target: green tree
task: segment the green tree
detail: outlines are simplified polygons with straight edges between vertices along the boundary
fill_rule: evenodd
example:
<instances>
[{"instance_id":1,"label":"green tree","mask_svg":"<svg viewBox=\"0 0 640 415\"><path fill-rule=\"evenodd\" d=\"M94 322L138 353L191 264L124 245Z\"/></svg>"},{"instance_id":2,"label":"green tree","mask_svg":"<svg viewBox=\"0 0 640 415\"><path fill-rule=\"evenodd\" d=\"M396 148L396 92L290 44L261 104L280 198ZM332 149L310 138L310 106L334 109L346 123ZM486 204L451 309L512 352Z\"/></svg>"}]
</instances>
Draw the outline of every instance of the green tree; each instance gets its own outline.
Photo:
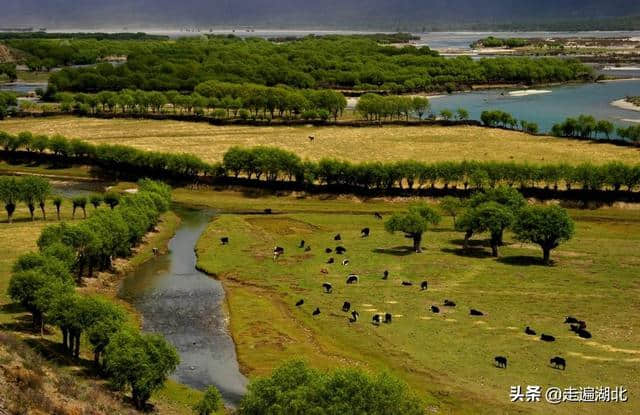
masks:
<instances>
[{"instance_id":1,"label":"green tree","mask_svg":"<svg viewBox=\"0 0 640 415\"><path fill-rule=\"evenodd\" d=\"M83 215L85 219L86 217L86 211L87 197L85 196L77 196L72 199L73 210L72 211L72 218L75 218L75 213L77 208L81 208L83 211Z\"/></svg>"},{"instance_id":2,"label":"green tree","mask_svg":"<svg viewBox=\"0 0 640 415\"><path fill-rule=\"evenodd\" d=\"M114 386L119 388L130 387L134 404L139 409L144 409L145 405L152 393L162 387L169 374L173 372L179 363L179 358L175 348L168 343L160 335L152 334L143 334L131 329L122 329L112 336L104 352L105 370Z\"/></svg>"},{"instance_id":3,"label":"green tree","mask_svg":"<svg viewBox=\"0 0 640 415\"><path fill-rule=\"evenodd\" d=\"M206 389L202 398L199 402L194 405L194 412L199 415L210 415L216 412L221 408L222 404L222 397L219 391L215 386L211 385Z\"/></svg>"},{"instance_id":4,"label":"green tree","mask_svg":"<svg viewBox=\"0 0 640 415\"><path fill-rule=\"evenodd\" d=\"M19 181L15 177L9 176L0 176L0 199L4 204L5 209L7 213L8 222L11 223L13 215L15 211L17 202L21 197L21 187Z\"/></svg>"},{"instance_id":5,"label":"green tree","mask_svg":"<svg viewBox=\"0 0 640 415\"><path fill-rule=\"evenodd\" d=\"M106 204L112 209L119 204L120 198L120 197L117 193L113 192L108 192L104 194L103 199Z\"/></svg>"},{"instance_id":6,"label":"green tree","mask_svg":"<svg viewBox=\"0 0 640 415\"><path fill-rule=\"evenodd\" d=\"M510 226L514 219L513 213L507 206L494 202L487 202L469 211L471 216L468 223L473 233L477 233L490 232L490 245L492 249L492 255L498 258L498 248L502 243L504 230Z\"/></svg>"},{"instance_id":7,"label":"green tree","mask_svg":"<svg viewBox=\"0 0 640 415\"><path fill-rule=\"evenodd\" d=\"M550 263L550 251L558 247L561 242L571 239L574 233L574 223L568 214L566 210L558 206L532 206L521 209L517 215L513 226L513 230L518 240L525 242L531 242L539 245L543 251L543 261L546 265Z\"/></svg>"},{"instance_id":8,"label":"green tree","mask_svg":"<svg viewBox=\"0 0 640 415\"><path fill-rule=\"evenodd\" d=\"M391 218L385 222L385 228L389 233L404 232L406 237L413 239L413 248L416 253L422 252L421 247L422 235L427 230L429 225L434 225L440 222L440 216L435 210L428 206L424 205L414 205L409 208L407 212L403 213L394 213Z\"/></svg>"},{"instance_id":9,"label":"green tree","mask_svg":"<svg viewBox=\"0 0 640 415\"><path fill-rule=\"evenodd\" d=\"M63 200L61 197L57 196L55 196L52 200L52 202L56 209L57 216L58 222L60 219L60 211Z\"/></svg>"},{"instance_id":10,"label":"green tree","mask_svg":"<svg viewBox=\"0 0 640 415\"><path fill-rule=\"evenodd\" d=\"M93 205L94 209L98 209L103 200L103 198L101 195L93 194L95 195L91 195L89 199L90 203Z\"/></svg>"},{"instance_id":11,"label":"green tree","mask_svg":"<svg viewBox=\"0 0 640 415\"><path fill-rule=\"evenodd\" d=\"M456 118L459 120L465 120L469 119L469 112L464 108L461 107L456 110Z\"/></svg>"},{"instance_id":12,"label":"green tree","mask_svg":"<svg viewBox=\"0 0 640 415\"><path fill-rule=\"evenodd\" d=\"M385 415L390 414L421 415L425 412L420 401L405 383L386 373L371 376L358 369L340 369L325 373L309 368L304 362L291 361L274 370L270 377L256 379L249 384L247 394L240 403L239 415L286 414L352 414Z\"/></svg>"}]
</instances>

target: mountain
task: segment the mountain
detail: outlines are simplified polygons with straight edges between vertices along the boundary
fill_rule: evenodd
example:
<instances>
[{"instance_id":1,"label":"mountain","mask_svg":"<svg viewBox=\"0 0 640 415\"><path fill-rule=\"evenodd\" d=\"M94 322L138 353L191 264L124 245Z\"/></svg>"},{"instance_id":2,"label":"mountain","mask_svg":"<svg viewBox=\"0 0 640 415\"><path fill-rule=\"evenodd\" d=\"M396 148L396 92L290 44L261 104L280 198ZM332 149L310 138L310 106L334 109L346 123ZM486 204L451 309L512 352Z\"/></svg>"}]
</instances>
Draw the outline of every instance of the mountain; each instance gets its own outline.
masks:
<instances>
[{"instance_id":1,"label":"mountain","mask_svg":"<svg viewBox=\"0 0 640 415\"><path fill-rule=\"evenodd\" d=\"M249 25L265 28L293 28L297 27L394 30L399 29L412 30L440 28L472 28L477 26L534 25L549 21L592 21L596 19L616 18L640 14L640 1L636 0L519 0L275 0L81 0L0 0L0 27L33 26L37 27L87 29L120 29L124 26L135 27L179 27L187 25L196 25L204 27L219 26Z\"/></svg>"}]
</instances>

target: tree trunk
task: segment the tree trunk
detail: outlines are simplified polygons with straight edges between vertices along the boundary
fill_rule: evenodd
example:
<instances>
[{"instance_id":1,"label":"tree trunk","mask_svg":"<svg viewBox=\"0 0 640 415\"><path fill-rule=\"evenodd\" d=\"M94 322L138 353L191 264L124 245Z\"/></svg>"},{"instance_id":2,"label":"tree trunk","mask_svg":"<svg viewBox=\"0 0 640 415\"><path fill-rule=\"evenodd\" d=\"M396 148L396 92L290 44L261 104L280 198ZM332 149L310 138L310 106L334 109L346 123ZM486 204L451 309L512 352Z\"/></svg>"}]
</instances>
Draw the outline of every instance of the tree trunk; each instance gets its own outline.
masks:
<instances>
[{"instance_id":1,"label":"tree trunk","mask_svg":"<svg viewBox=\"0 0 640 415\"><path fill-rule=\"evenodd\" d=\"M491 244L492 252L492 256L497 258L498 256L498 244L494 241L493 240Z\"/></svg>"},{"instance_id":2,"label":"tree trunk","mask_svg":"<svg viewBox=\"0 0 640 415\"><path fill-rule=\"evenodd\" d=\"M422 234L420 233L418 234L413 234L412 239L413 237L413 246L414 250L416 253L420 253L422 252L421 247Z\"/></svg>"},{"instance_id":3,"label":"tree trunk","mask_svg":"<svg viewBox=\"0 0 640 415\"><path fill-rule=\"evenodd\" d=\"M62 344L63 342L63 347L66 351L67 348L68 336L68 330L65 328L61 328L63 337Z\"/></svg>"},{"instance_id":4,"label":"tree trunk","mask_svg":"<svg viewBox=\"0 0 640 415\"><path fill-rule=\"evenodd\" d=\"M472 233L471 231L467 231L465 234L463 245L463 249L466 250L468 249L469 241L472 235Z\"/></svg>"},{"instance_id":5,"label":"tree trunk","mask_svg":"<svg viewBox=\"0 0 640 415\"><path fill-rule=\"evenodd\" d=\"M72 220L75 219L76 206L73 206L72 215Z\"/></svg>"},{"instance_id":6,"label":"tree trunk","mask_svg":"<svg viewBox=\"0 0 640 415\"><path fill-rule=\"evenodd\" d=\"M74 357L78 358L79 357L80 349L80 333L77 333L75 337L75 344Z\"/></svg>"},{"instance_id":7,"label":"tree trunk","mask_svg":"<svg viewBox=\"0 0 640 415\"><path fill-rule=\"evenodd\" d=\"M550 249L545 247L543 247L543 262L545 265L549 265L550 263Z\"/></svg>"},{"instance_id":8,"label":"tree trunk","mask_svg":"<svg viewBox=\"0 0 640 415\"><path fill-rule=\"evenodd\" d=\"M57 220L60 221L60 207L58 206L56 206L57 216Z\"/></svg>"},{"instance_id":9,"label":"tree trunk","mask_svg":"<svg viewBox=\"0 0 640 415\"><path fill-rule=\"evenodd\" d=\"M34 215L35 207L32 203L28 204L28 209L30 213L30 217L31 221L34 221Z\"/></svg>"},{"instance_id":10,"label":"tree trunk","mask_svg":"<svg viewBox=\"0 0 640 415\"><path fill-rule=\"evenodd\" d=\"M94 364L95 368L99 368L100 366L100 352L98 351L94 351Z\"/></svg>"},{"instance_id":11,"label":"tree trunk","mask_svg":"<svg viewBox=\"0 0 640 415\"><path fill-rule=\"evenodd\" d=\"M43 219L43 221L46 221L46 216L45 205L42 201L40 204L40 208L42 213Z\"/></svg>"}]
</instances>

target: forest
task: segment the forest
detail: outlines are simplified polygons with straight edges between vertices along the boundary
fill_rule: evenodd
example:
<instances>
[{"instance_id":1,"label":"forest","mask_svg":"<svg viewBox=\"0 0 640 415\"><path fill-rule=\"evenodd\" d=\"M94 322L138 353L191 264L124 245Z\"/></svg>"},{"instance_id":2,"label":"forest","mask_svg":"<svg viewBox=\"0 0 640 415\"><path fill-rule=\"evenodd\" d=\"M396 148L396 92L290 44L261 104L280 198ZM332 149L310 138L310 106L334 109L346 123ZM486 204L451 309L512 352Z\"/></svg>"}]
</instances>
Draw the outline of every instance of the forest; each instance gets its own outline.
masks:
<instances>
[{"instance_id":1,"label":"forest","mask_svg":"<svg viewBox=\"0 0 640 415\"><path fill-rule=\"evenodd\" d=\"M88 67L65 68L52 74L49 85L57 91L82 92L116 91L137 88L145 90L192 92L199 83L211 80L236 83L251 83L269 86L285 85L295 88L325 88L364 91L417 92L452 91L472 86L498 83L533 84L550 82L585 81L593 79L592 69L574 60L549 58L537 59L507 57L476 60L466 57L447 58L428 48L407 45L400 47L382 45L373 39L355 36L306 37L295 41L276 43L257 38L242 39L231 36L211 36L205 39L183 38L174 42L152 41L114 41L74 40L64 44L56 41L24 40L22 44L12 43L13 47L26 51L40 61L51 60L46 66L66 64L86 64L111 55L125 55L129 58L122 65L100 64Z\"/></svg>"}]
</instances>

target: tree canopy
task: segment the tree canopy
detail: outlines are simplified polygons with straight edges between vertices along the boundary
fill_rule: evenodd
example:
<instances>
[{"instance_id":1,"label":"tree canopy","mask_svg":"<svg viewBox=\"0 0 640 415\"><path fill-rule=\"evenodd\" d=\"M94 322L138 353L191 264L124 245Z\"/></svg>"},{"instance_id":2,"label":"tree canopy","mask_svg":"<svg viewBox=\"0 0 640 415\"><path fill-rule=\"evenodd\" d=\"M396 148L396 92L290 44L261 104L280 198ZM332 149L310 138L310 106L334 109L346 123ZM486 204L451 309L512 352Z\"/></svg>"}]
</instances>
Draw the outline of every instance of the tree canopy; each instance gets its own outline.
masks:
<instances>
[{"instance_id":1,"label":"tree canopy","mask_svg":"<svg viewBox=\"0 0 640 415\"><path fill-rule=\"evenodd\" d=\"M439 214L432 208L426 205L414 205L409 208L407 212L403 213L394 213L385 223L385 228L388 232L393 233L398 231L405 233L407 237L413 239L413 248L416 253L420 253L422 249L421 247L422 235L428 228L428 226L439 223L441 218Z\"/></svg>"},{"instance_id":2,"label":"tree canopy","mask_svg":"<svg viewBox=\"0 0 640 415\"><path fill-rule=\"evenodd\" d=\"M566 210L558 206L553 205L551 206L531 206L521 209L515 220L513 227L513 231L517 239L524 242L531 242L539 245L543 251L543 261L546 265L550 263L550 251L559 246L559 244L570 239L573 235L575 226L573 221Z\"/></svg>"}]
</instances>

